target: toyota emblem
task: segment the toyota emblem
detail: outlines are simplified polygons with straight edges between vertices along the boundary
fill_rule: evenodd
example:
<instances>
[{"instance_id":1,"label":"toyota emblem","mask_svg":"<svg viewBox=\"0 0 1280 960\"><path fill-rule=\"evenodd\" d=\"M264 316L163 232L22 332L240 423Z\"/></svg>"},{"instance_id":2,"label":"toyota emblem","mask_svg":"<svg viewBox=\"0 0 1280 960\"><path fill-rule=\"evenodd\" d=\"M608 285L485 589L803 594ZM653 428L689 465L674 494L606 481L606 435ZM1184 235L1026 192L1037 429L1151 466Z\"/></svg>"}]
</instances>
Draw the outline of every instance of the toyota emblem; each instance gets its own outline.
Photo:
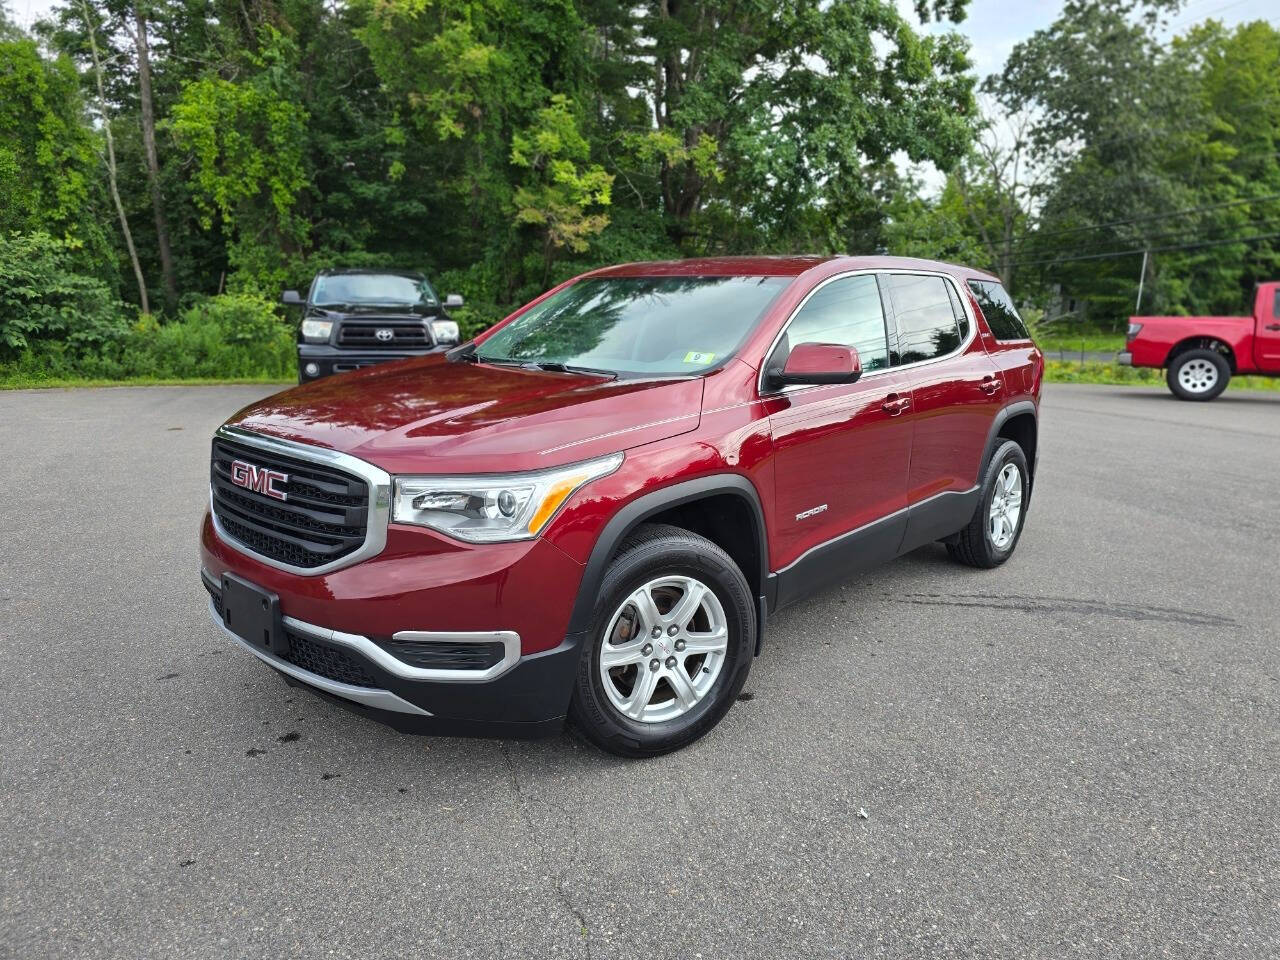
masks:
<instances>
[{"instance_id":1,"label":"toyota emblem","mask_svg":"<svg viewBox=\"0 0 1280 960\"><path fill-rule=\"evenodd\" d=\"M378 328L375 333L375 338L381 342L390 342L394 337L394 331L389 328Z\"/></svg>"}]
</instances>

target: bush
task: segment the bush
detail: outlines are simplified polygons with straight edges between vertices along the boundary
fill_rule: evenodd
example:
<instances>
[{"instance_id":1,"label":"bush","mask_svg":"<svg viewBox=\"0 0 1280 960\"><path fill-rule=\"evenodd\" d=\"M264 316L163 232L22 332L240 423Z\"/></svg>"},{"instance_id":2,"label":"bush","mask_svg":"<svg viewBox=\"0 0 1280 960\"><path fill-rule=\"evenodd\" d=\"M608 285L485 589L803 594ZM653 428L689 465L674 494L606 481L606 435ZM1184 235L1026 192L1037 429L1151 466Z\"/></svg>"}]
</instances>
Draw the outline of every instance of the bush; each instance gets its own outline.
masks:
<instances>
[{"instance_id":1,"label":"bush","mask_svg":"<svg viewBox=\"0 0 1280 960\"><path fill-rule=\"evenodd\" d=\"M160 325L145 317L131 331L122 361L128 376L149 376L167 378L288 379L295 375L295 340L292 326L278 317L273 302L252 294L226 294L199 302L184 312L178 322Z\"/></svg>"},{"instance_id":2,"label":"bush","mask_svg":"<svg viewBox=\"0 0 1280 960\"><path fill-rule=\"evenodd\" d=\"M110 342L90 350L69 341L45 341L34 343L11 363L0 365L0 379L23 383L56 380L191 379L200 378L223 379L288 380L296 376L293 326L277 317L272 301L250 294L229 294L201 300L184 311L176 322L162 324L145 315Z\"/></svg>"},{"instance_id":3,"label":"bush","mask_svg":"<svg viewBox=\"0 0 1280 960\"><path fill-rule=\"evenodd\" d=\"M108 285L97 277L80 272L75 263L75 253L69 244L44 232L0 235L0 361L13 361L27 351L56 340L74 352L101 349L121 340L127 333L126 307L114 298Z\"/></svg>"}]
</instances>

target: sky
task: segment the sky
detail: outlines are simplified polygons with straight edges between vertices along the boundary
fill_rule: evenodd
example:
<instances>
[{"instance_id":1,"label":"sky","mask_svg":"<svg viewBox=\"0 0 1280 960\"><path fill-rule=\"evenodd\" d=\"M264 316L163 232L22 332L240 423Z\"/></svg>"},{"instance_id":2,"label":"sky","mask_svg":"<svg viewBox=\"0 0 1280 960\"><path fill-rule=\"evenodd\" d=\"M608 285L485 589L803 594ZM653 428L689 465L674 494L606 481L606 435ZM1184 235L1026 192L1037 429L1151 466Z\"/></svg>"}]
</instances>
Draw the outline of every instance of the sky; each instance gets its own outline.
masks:
<instances>
[{"instance_id":1,"label":"sky","mask_svg":"<svg viewBox=\"0 0 1280 960\"><path fill-rule=\"evenodd\" d=\"M944 24L930 29L956 29L970 39L972 60L979 78L999 72L1012 49L1020 41L1053 22L1062 7L1060 0L971 0L965 21L958 25ZM1280 26L1280 11L1275 0L1189 0L1170 21L1168 33L1181 33L1197 22L1210 18L1219 20L1229 26L1258 19L1268 20ZM911 0L898 0L898 7L907 13L913 7Z\"/></svg>"},{"instance_id":2,"label":"sky","mask_svg":"<svg viewBox=\"0 0 1280 960\"><path fill-rule=\"evenodd\" d=\"M971 0L967 19L957 28L971 38L976 69L981 77L998 71L1012 48L1018 41L1052 22L1062 5L1060 0ZM1196 21L1209 17L1220 19L1229 25L1256 19L1280 20L1276 0L1190 0L1172 24L1177 33ZM18 24L27 25L48 12L56 0L3 0ZM911 0L898 0L901 9L908 10L912 7Z\"/></svg>"}]
</instances>

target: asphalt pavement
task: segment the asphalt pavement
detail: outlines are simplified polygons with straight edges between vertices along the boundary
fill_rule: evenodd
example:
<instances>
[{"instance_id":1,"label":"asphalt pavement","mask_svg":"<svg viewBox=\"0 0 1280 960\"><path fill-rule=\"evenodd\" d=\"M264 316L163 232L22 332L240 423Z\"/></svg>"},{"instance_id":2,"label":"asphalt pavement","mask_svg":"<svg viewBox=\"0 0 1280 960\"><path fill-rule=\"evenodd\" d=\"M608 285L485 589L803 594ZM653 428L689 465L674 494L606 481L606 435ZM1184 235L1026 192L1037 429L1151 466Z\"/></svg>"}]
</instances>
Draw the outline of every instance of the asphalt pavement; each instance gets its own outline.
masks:
<instances>
[{"instance_id":1,"label":"asphalt pavement","mask_svg":"<svg viewBox=\"0 0 1280 960\"><path fill-rule=\"evenodd\" d=\"M434 739L402 735L289 687L210 625L195 553L212 429L262 387L0 392L0 956L17 958L392 957L916 957L1260 958L1280 955L1280 394L1228 393L1211 404L1178 403L1163 390L1051 385L1044 400L1039 481L1020 550L1006 567L986 573L951 565L941 547L929 547L776 615L740 701L712 734L680 753L642 763L607 757L570 733L544 741Z\"/></svg>"}]
</instances>

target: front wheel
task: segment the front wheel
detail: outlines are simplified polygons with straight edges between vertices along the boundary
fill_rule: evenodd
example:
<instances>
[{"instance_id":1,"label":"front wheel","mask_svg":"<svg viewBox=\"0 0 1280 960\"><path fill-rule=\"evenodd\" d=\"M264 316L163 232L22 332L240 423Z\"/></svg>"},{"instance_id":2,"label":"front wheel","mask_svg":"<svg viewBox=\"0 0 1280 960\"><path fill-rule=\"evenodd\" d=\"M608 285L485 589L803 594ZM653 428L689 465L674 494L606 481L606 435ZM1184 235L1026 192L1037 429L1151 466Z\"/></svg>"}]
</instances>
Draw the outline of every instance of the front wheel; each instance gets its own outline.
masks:
<instances>
[{"instance_id":1,"label":"front wheel","mask_svg":"<svg viewBox=\"0 0 1280 960\"><path fill-rule=\"evenodd\" d=\"M1215 350L1197 349L1179 354L1170 365L1167 372L1167 383L1172 393L1179 399L1191 401L1206 401L1214 399L1226 389L1231 376L1231 369L1225 358Z\"/></svg>"},{"instance_id":2,"label":"front wheel","mask_svg":"<svg viewBox=\"0 0 1280 960\"><path fill-rule=\"evenodd\" d=\"M754 650L757 625L751 591L741 571L723 550L705 538L676 527L649 524L628 539L604 576L569 710L573 721L588 739L609 752L628 757L654 756L686 746L713 728L728 711L746 680Z\"/></svg>"}]
</instances>

